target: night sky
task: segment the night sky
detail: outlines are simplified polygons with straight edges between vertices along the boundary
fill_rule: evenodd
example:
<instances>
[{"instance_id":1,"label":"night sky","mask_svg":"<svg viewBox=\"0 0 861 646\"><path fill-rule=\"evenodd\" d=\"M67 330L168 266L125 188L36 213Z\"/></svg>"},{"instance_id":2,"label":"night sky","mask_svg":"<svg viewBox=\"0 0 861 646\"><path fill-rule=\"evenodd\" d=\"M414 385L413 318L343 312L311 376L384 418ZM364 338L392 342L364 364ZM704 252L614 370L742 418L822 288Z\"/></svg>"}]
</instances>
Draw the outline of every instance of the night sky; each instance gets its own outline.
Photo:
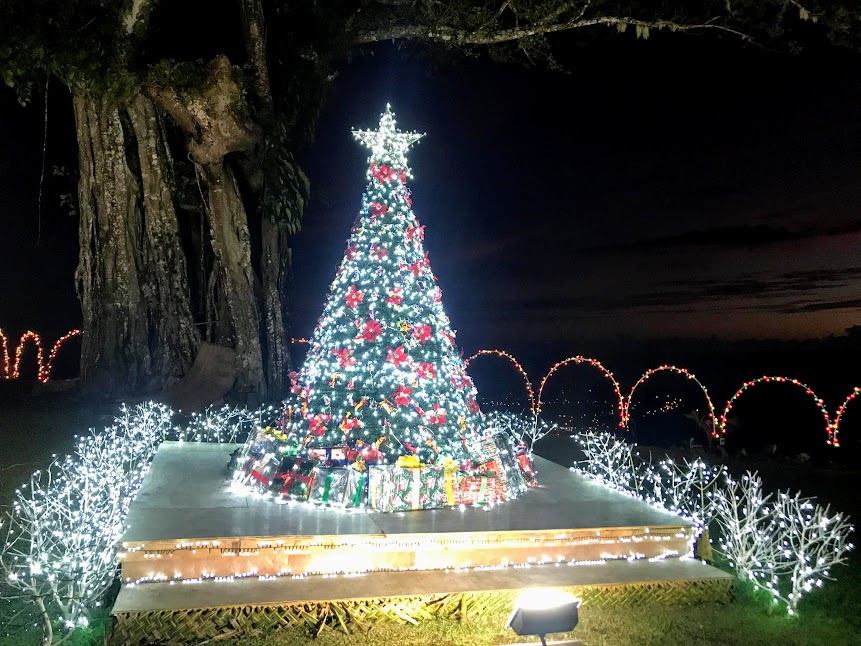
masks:
<instances>
[{"instance_id":1,"label":"night sky","mask_svg":"<svg viewBox=\"0 0 861 646\"><path fill-rule=\"evenodd\" d=\"M861 322L861 292L856 276L861 266L861 90L857 56L844 53L779 54L727 40L660 34L645 42L613 35L586 47L558 50L567 73L471 59L448 61L382 46L342 66L319 126L317 142L302 158L312 182L312 202L295 243L294 334L309 335L322 308L365 186L365 151L350 136L351 127L374 127L386 102L391 102L401 128L429 133L412 152L414 210L427 228L426 245L460 344L469 352L482 347L516 348L539 339L576 349L580 341L633 337L806 338L837 334ZM18 109L10 92L3 89L0 113L6 134L0 150L0 214L4 252L0 264L0 326L62 331L80 321L73 289L77 221L57 206L58 193L70 189L52 175L52 165L73 165L70 105L58 85L51 94L47 189L38 248L36 208L42 129L42 105Z\"/></svg>"}]
</instances>

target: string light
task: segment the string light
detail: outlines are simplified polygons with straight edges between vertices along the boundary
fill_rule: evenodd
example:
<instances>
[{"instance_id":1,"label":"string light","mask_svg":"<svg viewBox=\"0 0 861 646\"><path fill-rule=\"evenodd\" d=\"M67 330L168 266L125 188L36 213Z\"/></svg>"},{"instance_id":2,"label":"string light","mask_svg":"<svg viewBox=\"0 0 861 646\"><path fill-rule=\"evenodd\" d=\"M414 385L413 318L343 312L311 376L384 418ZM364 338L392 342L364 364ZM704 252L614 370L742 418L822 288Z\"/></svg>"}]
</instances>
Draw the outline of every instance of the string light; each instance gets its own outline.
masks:
<instances>
[{"instance_id":1,"label":"string light","mask_svg":"<svg viewBox=\"0 0 861 646\"><path fill-rule=\"evenodd\" d=\"M659 372L666 371L681 375L697 384L705 396L709 411L709 417L711 421L711 435L718 438L718 425L715 413L715 409L708 392L706 388L696 377L693 373L686 369L671 365L663 365L656 368L647 370L632 387L626 399L624 406L623 426L627 426L630 420L630 411L632 398L637 388L654 375Z\"/></svg>"},{"instance_id":2,"label":"string light","mask_svg":"<svg viewBox=\"0 0 861 646\"><path fill-rule=\"evenodd\" d=\"M836 438L836 429L833 424L822 399L807 385L796 379L779 376L763 376L744 383L728 401L724 410L720 417L720 433L725 435L728 422L728 416L738 398L754 386L766 383L786 383L804 389L807 395L811 396L824 418L827 438L826 442L830 445L838 446Z\"/></svg>"},{"instance_id":3,"label":"string light","mask_svg":"<svg viewBox=\"0 0 861 646\"><path fill-rule=\"evenodd\" d=\"M657 469L636 451L636 444L629 444L608 433L582 433L575 436L587 459L571 469L606 486L693 521L699 532L706 532L712 522L721 528L720 551L735 570L738 577L769 593L774 604L784 604L789 614L795 614L802 596L815 588L821 587L835 565L845 563L853 546L848 539L854 529L844 513L831 514L830 507L816 504L813 499L787 493L765 494L761 477L748 471L739 479L732 478L725 466L708 466L701 459L677 464L670 459L662 461Z\"/></svg>"},{"instance_id":4,"label":"string light","mask_svg":"<svg viewBox=\"0 0 861 646\"><path fill-rule=\"evenodd\" d=\"M840 446L838 437L839 427L848 404L861 394L861 387L855 387L838 408L833 422L830 426L830 437L832 444L836 447Z\"/></svg>"},{"instance_id":5,"label":"string light","mask_svg":"<svg viewBox=\"0 0 861 646\"><path fill-rule=\"evenodd\" d=\"M87 613L99 606L106 590L113 582L116 574L118 541L124 530L129 507L135 498L159 446L165 439L206 441L216 443L241 441L250 430L269 422L275 413L271 406L252 411L227 406L192 416L186 425L176 429L172 423L174 412L166 406L149 402L128 409L124 404L113 423L102 432L76 437L73 454L60 458L56 457L46 469L33 473L29 482L16 490L12 508L0 518L0 575L7 584L36 605L44 601L40 615L46 624L42 627L47 636L55 625L70 629L85 622ZM218 547L217 540L202 544Z\"/></svg>"},{"instance_id":6,"label":"string light","mask_svg":"<svg viewBox=\"0 0 861 646\"><path fill-rule=\"evenodd\" d=\"M11 364L8 340L2 329L0 329L0 346L3 356L3 371L0 378L15 380L20 377L20 366L23 353L27 342L31 342L36 347L37 357L37 378L40 383L46 383L50 381L53 367L53 362L64 343L70 339L81 335L81 331L76 329L70 330L54 343L46 363L43 358L43 348L41 336L36 332L29 330L23 333L20 338L15 353L15 363Z\"/></svg>"},{"instance_id":7,"label":"string light","mask_svg":"<svg viewBox=\"0 0 861 646\"><path fill-rule=\"evenodd\" d=\"M601 372L612 384L617 401L618 410L620 415L620 419L619 426L624 428L626 419L626 400L622 394L620 385L611 372L607 369L596 359L580 356L570 357L556 363L542 379L539 388L535 410L535 414L540 414L542 406L542 394L547 381L560 368L570 363L585 364L592 366L600 370Z\"/></svg>"},{"instance_id":8,"label":"string light","mask_svg":"<svg viewBox=\"0 0 861 646\"><path fill-rule=\"evenodd\" d=\"M382 571L443 570L447 572L481 571L549 564L572 566L603 563L613 560L660 560L680 553L668 543L691 545L693 538L692 527L670 526L657 528L647 527L630 529L627 535L599 530L579 531L551 530L526 536L519 532L456 533L401 537L394 536L338 535L306 541L276 544L269 540L259 540L241 550L220 548L217 543L186 543L167 545L162 541L147 543L124 543L119 556L123 569L123 583L127 586L167 580L190 582L206 579L228 580L250 576L268 579L283 577L302 579L313 576L353 576ZM410 566L397 566L397 554L407 554ZM195 566L206 558L207 570L201 573ZM291 556L302 570L289 568ZM588 550L587 560L574 556ZM164 563L170 570L159 570L157 563ZM356 552L360 549L366 558L356 559ZM459 551L469 551L469 556L458 556ZM189 565L189 571L184 574L182 565ZM253 560L237 560L238 556Z\"/></svg>"},{"instance_id":9,"label":"string light","mask_svg":"<svg viewBox=\"0 0 861 646\"><path fill-rule=\"evenodd\" d=\"M633 386L627 396L622 394L621 386L610 371L598 360L581 356L574 356L555 363L540 382L537 399L533 399L533 392L528 376L520 363L512 355L502 350L493 349L478 351L467 360L467 364L478 356L489 354L497 355L508 359L521 373L524 378L527 395L533 403L531 410L534 417L541 413L543 403L542 396L547 381L560 368L570 363L585 364L598 368L612 384L620 417L619 427L627 428L630 418L630 412L633 396L638 387L658 372L667 371L681 375L697 384L705 396L712 430L711 435L716 438L727 434L728 416L738 398L751 387L763 383L788 383L802 388L813 398L825 421L827 444L836 447L840 446L838 437L839 429L847 405L861 394L861 387L855 387L839 407L833 419L829 414L822 399L807 385L796 379L779 376L764 376L744 383L728 401L722 414L718 417L713 403L705 385L688 369L671 365L663 365L647 370Z\"/></svg>"},{"instance_id":10,"label":"string light","mask_svg":"<svg viewBox=\"0 0 861 646\"><path fill-rule=\"evenodd\" d=\"M532 415L536 415L536 403L532 385L527 373L521 364L512 355L505 351L497 349L483 349L478 351L470 357L464 361L464 365L468 367L473 360L481 356L491 356L493 355L501 357L509 361L519 372L523 377Z\"/></svg>"}]
</instances>

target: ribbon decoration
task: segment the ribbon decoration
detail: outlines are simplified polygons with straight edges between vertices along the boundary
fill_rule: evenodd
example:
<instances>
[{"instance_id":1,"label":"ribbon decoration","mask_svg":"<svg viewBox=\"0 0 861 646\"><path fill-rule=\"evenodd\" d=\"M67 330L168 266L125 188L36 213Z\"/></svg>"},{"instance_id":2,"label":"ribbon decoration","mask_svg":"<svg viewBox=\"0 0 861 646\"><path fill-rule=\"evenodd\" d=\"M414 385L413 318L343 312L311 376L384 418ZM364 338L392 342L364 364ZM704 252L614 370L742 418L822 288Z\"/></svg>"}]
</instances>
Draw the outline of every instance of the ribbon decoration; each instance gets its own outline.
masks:
<instances>
[{"instance_id":1,"label":"ribbon decoration","mask_svg":"<svg viewBox=\"0 0 861 646\"><path fill-rule=\"evenodd\" d=\"M411 496L410 501L411 509L416 510L421 509L421 474L422 476L421 468L410 468L413 478L410 489Z\"/></svg>"},{"instance_id":2,"label":"ribbon decoration","mask_svg":"<svg viewBox=\"0 0 861 646\"><path fill-rule=\"evenodd\" d=\"M447 503L450 506L454 506L456 503L454 492L454 480L457 474L451 474L447 472L444 476L445 486L444 484Z\"/></svg>"},{"instance_id":3,"label":"ribbon decoration","mask_svg":"<svg viewBox=\"0 0 861 646\"><path fill-rule=\"evenodd\" d=\"M356 485L355 490L352 501L352 507L356 508L360 506L362 494L366 482L368 477L366 472L357 472L359 476L359 480Z\"/></svg>"},{"instance_id":4,"label":"ribbon decoration","mask_svg":"<svg viewBox=\"0 0 861 646\"><path fill-rule=\"evenodd\" d=\"M331 486L333 478L333 471L330 469L326 476L324 483L324 487L322 496L322 500L323 504L328 505L329 501Z\"/></svg>"}]
</instances>

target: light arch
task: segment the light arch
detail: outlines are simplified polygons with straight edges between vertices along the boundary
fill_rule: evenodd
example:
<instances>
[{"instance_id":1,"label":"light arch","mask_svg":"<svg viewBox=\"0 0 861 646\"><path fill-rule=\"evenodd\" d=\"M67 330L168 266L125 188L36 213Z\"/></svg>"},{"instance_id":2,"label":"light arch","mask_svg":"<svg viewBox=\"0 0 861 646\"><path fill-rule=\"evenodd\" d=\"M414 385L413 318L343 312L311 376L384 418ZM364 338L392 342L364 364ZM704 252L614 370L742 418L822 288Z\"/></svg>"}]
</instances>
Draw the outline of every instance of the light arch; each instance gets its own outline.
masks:
<instances>
[{"instance_id":1,"label":"light arch","mask_svg":"<svg viewBox=\"0 0 861 646\"><path fill-rule=\"evenodd\" d=\"M727 402L726 406L719 420L721 434L726 434L727 418L735 402L744 392L757 385L765 383L786 383L804 389L806 394L812 397L824 418L828 444L833 444L836 437L836 431L822 399L807 385L796 379L779 376L761 376L761 377L745 382ZM851 399L858 393L854 393L843 403L842 409Z\"/></svg>"},{"instance_id":2,"label":"light arch","mask_svg":"<svg viewBox=\"0 0 861 646\"><path fill-rule=\"evenodd\" d=\"M604 367L602 363L596 359L577 355L565 359L556 363L542 379L539 388L535 411L536 416L541 412L543 390L549 378L559 369L570 363L590 365L598 369L602 374L606 378L611 382L617 399L617 408L620 416L619 427L625 427L625 399L621 391L620 385L611 371Z\"/></svg>"},{"instance_id":3,"label":"light arch","mask_svg":"<svg viewBox=\"0 0 861 646\"><path fill-rule=\"evenodd\" d=\"M712 436L717 438L723 427L719 427L716 415L716 411L707 389L702 383L693 373L686 369L672 365L662 365L655 368L649 369L644 373L632 387L624 403L623 421L626 427L630 419L630 408L633 396L639 386L644 383L654 375L660 372L669 372L681 375L687 379L693 381L700 388L704 395L707 403L709 413L709 417L712 423Z\"/></svg>"},{"instance_id":4,"label":"light arch","mask_svg":"<svg viewBox=\"0 0 861 646\"><path fill-rule=\"evenodd\" d=\"M846 397L837 410L833 422L831 423L828 443L836 447L840 447L838 434L839 432L839 427L847 405L861 394L861 387L856 386L850 394Z\"/></svg>"},{"instance_id":5,"label":"light arch","mask_svg":"<svg viewBox=\"0 0 861 646\"><path fill-rule=\"evenodd\" d=\"M532 384L523 366L518 362L514 356L505 351L496 349L481 349L464 361L464 365L468 367L471 361L481 356L493 355L498 356L509 361L521 375L524 379L525 387L529 401L531 415L536 415L536 402Z\"/></svg>"}]
</instances>

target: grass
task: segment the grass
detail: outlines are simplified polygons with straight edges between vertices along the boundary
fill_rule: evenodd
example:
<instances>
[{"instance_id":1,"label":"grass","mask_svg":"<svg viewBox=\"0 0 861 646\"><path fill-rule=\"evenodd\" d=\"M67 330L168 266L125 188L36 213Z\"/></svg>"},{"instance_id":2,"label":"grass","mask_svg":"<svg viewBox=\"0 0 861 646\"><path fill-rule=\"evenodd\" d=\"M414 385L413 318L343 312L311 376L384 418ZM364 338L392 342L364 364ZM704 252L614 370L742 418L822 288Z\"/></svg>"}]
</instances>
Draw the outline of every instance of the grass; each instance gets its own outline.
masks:
<instances>
[{"instance_id":1,"label":"grass","mask_svg":"<svg viewBox=\"0 0 861 646\"><path fill-rule=\"evenodd\" d=\"M809 595L801 605L799 617L791 618L773 611L764 600L739 585L735 599L726 605L708 604L683 607L656 605L645 607L582 607L580 625L568 636L588 646L667 645L733 645L766 644L770 646L861 644L861 559L855 553L849 566L835 569L836 581L827 582L824 588ZM11 501L13 490L25 481L32 471L48 464L52 454L66 452L73 446L73 436L110 422L119 405L87 403L67 393L32 395L22 386L0 383L0 434L4 449L0 454L0 510ZM326 627L317 637L301 629L281 629L259 635L239 636L216 643L234 646L287 646L306 644L313 639L314 646L378 645L383 646L443 646L465 644L490 645L536 641L518 637L504 627L506 616L499 615L468 623L441 620L412 625L378 624L348 635ZM808 466L769 464L736 465L760 470L769 486L797 488L859 518L861 502L857 497L858 472L844 469L838 473ZM538 453L566 465L572 460L568 437L547 437ZM100 619L95 617L90 629L76 632L68 646L94 646L102 642L103 631ZM39 643L40 632L32 630L5 638L0 630L0 646L34 646ZM0 605L0 622L15 606L5 602Z\"/></svg>"},{"instance_id":2,"label":"grass","mask_svg":"<svg viewBox=\"0 0 861 646\"><path fill-rule=\"evenodd\" d=\"M843 620L818 614L800 619L769 615L760 605L736 602L728 604L706 604L681 608L665 606L631 607L582 607L578 628L566 635L552 635L553 640L575 639L587 646L707 645L738 646L753 644L778 644L782 646L859 643L858 628ZM349 635L327 629L314 640L314 646L350 646L362 644L370 646L454 646L463 644L492 645L536 641L525 637L521 638L504 628L506 617L501 615L466 624L450 621L436 621L413 625L378 624L365 631ZM292 646L307 643L314 637L302 629L282 630L264 635L220 642L232 646Z\"/></svg>"}]
</instances>

